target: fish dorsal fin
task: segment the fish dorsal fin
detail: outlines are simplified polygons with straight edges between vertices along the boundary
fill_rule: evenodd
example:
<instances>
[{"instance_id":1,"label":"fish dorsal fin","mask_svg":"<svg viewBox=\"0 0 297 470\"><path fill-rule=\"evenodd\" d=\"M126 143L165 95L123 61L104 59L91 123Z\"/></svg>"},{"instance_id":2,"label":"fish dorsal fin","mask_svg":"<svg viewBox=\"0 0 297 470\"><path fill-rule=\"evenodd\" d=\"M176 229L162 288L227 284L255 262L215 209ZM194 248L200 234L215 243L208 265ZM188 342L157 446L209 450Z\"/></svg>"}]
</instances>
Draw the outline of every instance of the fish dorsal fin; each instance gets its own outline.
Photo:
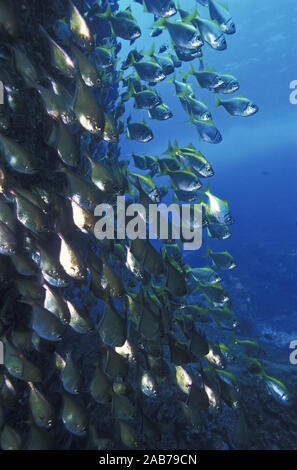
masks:
<instances>
[{"instance_id":1,"label":"fish dorsal fin","mask_svg":"<svg viewBox=\"0 0 297 470\"><path fill-rule=\"evenodd\" d=\"M210 72L216 73L216 72L215 68L207 66L209 65L207 64L205 68L205 71Z\"/></svg>"},{"instance_id":2,"label":"fish dorsal fin","mask_svg":"<svg viewBox=\"0 0 297 470\"><path fill-rule=\"evenodd\" d=\"M155 44L153 41L151 48L146 52L144 52L144 55L147 55L153 57L155 53Z\"/></svg>"},{"instance_id":3,"label":"fish dorsal fin","mask_svg":"<svg viewBox=\"0 0 297 470\"><path fill-rule=\"evenodd\" d=\"M195 7L193 11L188 17L183 20L183 22L190 24L188 23L190 23L199 16L198 6L196 4Z\"/></svg>"}]
</instances>

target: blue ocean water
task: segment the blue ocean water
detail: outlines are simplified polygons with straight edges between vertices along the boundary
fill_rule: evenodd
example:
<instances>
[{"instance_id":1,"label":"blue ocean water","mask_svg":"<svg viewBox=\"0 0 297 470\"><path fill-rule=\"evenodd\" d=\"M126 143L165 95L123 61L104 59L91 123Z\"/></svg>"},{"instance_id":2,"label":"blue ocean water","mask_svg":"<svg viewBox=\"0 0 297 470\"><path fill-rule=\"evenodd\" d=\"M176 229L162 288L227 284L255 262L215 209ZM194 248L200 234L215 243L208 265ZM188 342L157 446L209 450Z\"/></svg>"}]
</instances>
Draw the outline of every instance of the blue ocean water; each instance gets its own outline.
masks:
<instances>
[{"instance_id":1,"label":"blue ocean water","mask_svg":"<svg viewBox=\"0 0 297 470\"><path fill-rule=\"evenodd\" d=\"M122 138L121 144L124 156L133 152L160 155L167 147L168 140L177 140L181 146L192 142L213 165L215 175L210 182L212 192L227 200L236 223L231 227L232 238L222 241L211 240L211 247L217 251L229 250L239 264L235 270L223 276L236 309L243 317L243 333L262 335L268 333L276 345L289 351L289 342L297 337L296 246L297 224L297 184L296 133L297 107L290 103L290 82L297 78L296 59L296 40L297 6L294 0L259 2L255 0L229 0L229 7L237 28L236 34L227 37L227 51L215 51L206 45L204 63L223 73L230 72L239 79L241 93L255 102L261 108L258 114L247 118L229 117L222 107L212 110L215 100L213 94L198 89L195 79L188 78L198 99L205 99L213 115L214 123L222 133L223 141L218 146L200 142L194 126L186 123L188 118L175 94L174 86L166 81L159 83L158 88L164 102L171 108L174 117L164 122L148 120L146 111L127 106L126 119L131 111L134 121L145 118L154 132L154 138L150 143L142 144ZM144 33L136 42L137 50L147 51L153 42L149 35L153 16L143 12L143 7L132 2L132 11ZM155 41L156 51L162 43L170 46L170 39L166 30ZM182 0L182 8L191 11L197 2L193 0ZM191 254L191 262L201 266L201 251ZM177 70L177 79L190 68L190 63L183 63L183 67ZM121 56L130 50L128 43L123 41ZM208 17L207 9L199 5L199 14ZM122 0L119 4L123 9L131 4L129 0ZM196 59L192 63L198 70L200 61Z\"/></svg>"}]
</instances>

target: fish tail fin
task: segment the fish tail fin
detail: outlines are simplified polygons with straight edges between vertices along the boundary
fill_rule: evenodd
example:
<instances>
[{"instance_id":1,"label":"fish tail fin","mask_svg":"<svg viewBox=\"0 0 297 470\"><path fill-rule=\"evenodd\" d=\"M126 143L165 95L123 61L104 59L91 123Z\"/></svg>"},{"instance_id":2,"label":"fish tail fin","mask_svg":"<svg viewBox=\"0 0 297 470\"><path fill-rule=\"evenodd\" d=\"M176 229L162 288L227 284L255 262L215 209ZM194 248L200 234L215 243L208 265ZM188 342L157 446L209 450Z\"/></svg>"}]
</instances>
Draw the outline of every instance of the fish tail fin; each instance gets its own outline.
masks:
<instances>
[{"instance_id":1,"label":"fish tail fin","mask_svg":"<svg viewBox=\"0 0 297 470\"><path fill-rule=\"evenodd\" d=\"M214 109L221 105L221 101L222 102L218 94L216 94L216 103L214 107Z\"/></svg>"},{"instance_id":2,"label":"fish tail fin","mask_svg":"<svg viewBox=\"0 0 297 470\"><path fill-rule=\"evenodd\" d=\"M212 252L211 248L210 248L208 244L206 248L207 248L207 249L206 253L202 256L204 257L208 257L211 256Z\"/></svg>"},{"instance_id":3,"label":"fish tail fin","mask_svg":"<svg viewBox=\"0 0 297 470\"><path fill-rule=\"evenodd\" d=\"M128 87L128 94L127 92L128 99L135 95L136 93L134 85L132 81L130 81Z\"/></svg>"},{"instance_id":4,"label":"fish tail fin","mask_svg":"<svg viewBox=\"0 0 297 470\"><path fill-rule=\"evenodd\" d=\"M190 65L190 69L189 71L182 74L181 73L182 80L185 84L186 83L189 76L194 74L192 73L196 71L195 70L192 64Z\"/></svg>"},{"instance_id":5,"label":"fish tail fin","mask_svg":"<svg viewBox=\"0 0 297 470\"><path fill-rule=\"evenodd\" d=\"M197 121L194 116L192 112L190 115L190 119L187 121L185 121L185 123L190 124L195 124L196 121L197 123Z\"/></svg>"},{"instance_id":6,"label":"fish tail fin","mask_svg":"<svg viewBox=\"0 0 297 470\"><path fill-rule=\"evenodd\" d=\"M153 57L155 53L155 44L153 43L150 49L146 52L144 52L144 55L147 55Z\"/></svg>"},{"instance_id":7,"label":"fish tail fin","mask_svg":"<svg viewBox=\"0 0 297 470\"><path fill-rule=\"evenodd\" d=\"M168 141L168 147L162 154L162 155L167 154L172 154L174 152L174 148L171 143L172 142Z\"/></svg>"},{"instance_id":8,"label":"fish tail fin","mask_svg":"<svg viewBox=\"0 0 297 470\"><path fill-rule=\"evenodd\" d=\"M266 373L264 369L264 367L260 372L256 373L255 376L261 378L267 378L269 377Z\"/></svg>"},{"instance_id":9,"label":"fish tail fin","mask_svg":"<svg viewBox=\"0 0 297 470\"><path fill-rule=\"evenodd\" d=\"M197 4L196 4L194 9L192 13L186 18L185 19L184 21L188 23L190 23L199 16L199 13Z\"/></svg>"},{"instance_id":10,"label":"fish tail fin","mask_svg":"<svg viewBox=\"0 0 297 470\"><path fill-rule=\"evenodd\" d=\"M170 171L166 163L164 162L162 162L162 169L160 164L160 170L161 170L158 175L159 176L167 176L170 172ZM161 163L160 160L159 163Z\"/></svg>"},{"instance_id":11,"label":"fish tail fin","mask_svg":"<svg viewBox=\"0 0 297 470\"><path fill-rule=\"evenodd\" d=\"M188 85L185 85L185 86L184 90L180 93L177 94L177 97L180 98L184 98L188 97Z\"/></svg>"},{"instance_id":12,"label":"fish tail fin","mask_svg":"<svg viewBox=\"0 0 297 470\"><path fill-rule=\"evenodd\" d=\"M102 13L97 13L94 15L100 18L103 18L108 19L112 16L111 7L110 3L108 3L106 11Z\"/></svg>"},{"instance_id":13,"label":"fish tail fin","mask_svg":"<svg viewBox=\"0 0 297 470\"><path fill-rule=\"evenodd\" d=\"M167 18L164 17L162 18L153 24L153 26L156 26L161 28L165 28L166 23L168 23L168 22Z\"/></svg>"},{"instance_id":14,"label":"fish tail fin","mask_svg":"<svg viewBox=\"0 0 297 470\"><path fill-rule=\"evenodd\" d=\"M176 80L176 73L174 73L173 77L170 79L168 79L169 84L170 83L174 83Z\"/></svg>"},{"instance_id":15,"label":"fish tail fin","mask_svg":"<svg viewBox=\"0 0 297 470\"><path fill-rule=\"evenodd\" d=\"M122 173L125 175L127 175L128 172L129 162L127 159L124 163L124 164L121 168Z\"/></svg>"}]
</instances>

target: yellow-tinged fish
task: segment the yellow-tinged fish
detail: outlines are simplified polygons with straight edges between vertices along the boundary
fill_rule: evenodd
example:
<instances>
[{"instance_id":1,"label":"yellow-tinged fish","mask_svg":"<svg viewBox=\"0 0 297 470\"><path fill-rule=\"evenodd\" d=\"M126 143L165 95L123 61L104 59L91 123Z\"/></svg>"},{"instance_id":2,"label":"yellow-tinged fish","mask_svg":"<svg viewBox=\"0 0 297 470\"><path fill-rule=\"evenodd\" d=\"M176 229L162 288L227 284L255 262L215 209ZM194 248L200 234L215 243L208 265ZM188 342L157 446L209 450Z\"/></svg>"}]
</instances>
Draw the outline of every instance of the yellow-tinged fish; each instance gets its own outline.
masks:
<instances>
[{"instance_id":1,"label":"yellow-tinged fish","mask_svg":"<svg viewBox=\"0 0 297 470\"><path fill-rule=\"evenodd\" d=\"M72 44L71 49L75 58L76 58L81 76L83 80L88 87L100 87L102 82L96 66L88 59L86 55L81 52L78 48L73 45Z\"/></svg>"},{"instance_id":2,"label":"yellow-tinged fish","mask_svg":"<svg viewBox=\"0 0 297 470\"><path fill-rule=\"evenodd\" d=\"M49 402L47 398L42 394L38 388L37 389L31 381L28 384L30 388L29 397L29 404L33 419L36 425L46 429L51 428L54 422L55 417L55 413L53 405Z\"/></svg>"},{"instance_id":3,"label":"yellow-tinged fish","mask_svg":"<svg viewBox=\"0 0 297 470\"><path fill-rule=\"evenodd\" d=\"M91 165L91 178L93 182L101 191L114 192L118 189L113 175L112 168L109 169L107 165L102 164L100 161L93 159L90 155L86 155Z\"/></svg>"},{"instance_id":4,"label":"yellow-tinged fish","mask_svg":"<svg viewBox=\"0 0 297 470\"><path fill-rule=\"evenodd\" d=\"M15 171L20 173L32 175L37 173L40 166L38 160L30 153L19 144L12 139L1 134L0 135L0 144L3 155L8 165Z\"/></svg>"},{"instance_id":5,"label":"yellow-tinged fish","mask_svg":"<svg viewBox=\"0 0 297 470\"><path fill-rule=\"evenodd\" d=\"M141 390L143 394L150 398L156 398L158 394L157 385L156 381L152 374L148 371L142 367L138 365L138 372L137 372Z\"/></svg>"},{"instance_id":6,"label":"yellow-tinged fish","mask_svg":"<svg viewBox=\"0 0 297 470\"><path fill-rule=\"evenodd\" d=\"M49 43L51 54L52 65L60 71L64 75L70 78L74 78L77 73L77 67L75 63L66 51L51 38L51 37L41 25L39 25L40 30L47 39Z\"/></svg>"},{"instance_id":7,"label":"yellow-tinged fish","mask_svg":"<svg viewBox=\"0 0 297 470\"><path fill-rule=\"evenodd\" d=\"M77 395L81 391L83 382L83 378L78 364L72 357L71 352L67 352L66 357L65 366L64 366L60 376L62 383L64 388L68 393Z\"/></svg>"},{"instance_id":8,"label":"yellow-tinged fish","mask_svg":"<svg viewBox=\"0 0 297 470\"><path fill-rule=\"evenodd\" d=\"M76 143L72 135L60 117L58 121L57 137L55 145L58 155L63 162L68 165L72 167L78 167L80 160L80 154L79 147Z\"/></svg>"},{"instance_id":9,"label":"yellow-tinged fish","mask_svg":"<svg viewBox=\"0 0 297 470\"><path fill-rule=\"evenodd\" d=\"M88 131L92 134L101 136L104 130L105 124L105 118L104 111L102 107L96 99L89 88L85 83L79 73L77 79L76 91L74 99L73 108L75 114L82 127Z\"/></svg>"},{"instance_id":10,"label":"yellow-tinged fish","mask_svg":"<svg viewBox=\"0 0 297 470\"><path fill-rule=\"evenodd\" d=\"M67 300L66 302L70 313L70 321L69 325L72 329L78 333L83 334L89 333L89 332L93 331L94 327L92 320L88 314L88 313L85 307L81 307L79 308L71 302Z\"/></svg>"},{"instance_id":11,"label":"yellow-tinged fish","mask_svg":"<svg viewBox=\"0 0 297 470\"><path fill-rule=\"evenodd\" d=\"M21 196L29 201L38 208L44 213L48 213L48 207L46 202L41 198L40 194L38 194L38 189L37 185L32 191L19 187L21 186L16 186L15 191L16 192Z\"/></svg>"},{"instance_id":12,"label":"yellow-tinged fish","mask_svg":"<svg viewBox=\"0 0 297 470\"><path fill-rule=\"evenodd\" d=\"M43 302L44 298L44 291L39 282L36 282L35 280L20 278L15 281L14 285L17 292L21 297L21 301L28 301L32 300L36 301Z\"/></svg>"},{"instance_id":13,"label":"yellow-tinged fish","mask_svg":"<svg viewBox=\"0 0 297 470\"><path fill-rule=\"evenodd\" d=\"M115 349L116 352L121 355L129 361L129 362L134 363L135 361L135 352L133 347L128 339L126 339L125 344L124 342L123 346L116 346Z\"/></svg>"},{"instance_id":14,"label":"yellow-tinged fish","mask_svg":"<svg viewBox=\"0 0 297 470\"><path fill-rule=\"evenodd\" d=\"M124 345L127 337L127 331L126 322L116 310L113 305L110 299L106 299L105 311L99 325L98 330L102 339L105 344L112 346L116 346L120 347Z\"/></svg>"},{"instance_id":15,"label":"yellow-tinged fish","mask_svg":"<svg viewBox=\"0 0 297 470\"><path fill-rule=\"evenodd\" d=\"M219 381L221 394L223 401L231 408L235 409L239 408L240 404L240 396L238 392L235 388L234 386L219 377Z\"/></svg>"},{"instance_id":16,"label":"yellow-tinged fish","mask_svg":"<svg viewBox=\"0 0 297 470\"><path fill-rule=\"evenodd\" d=\"M50 232L50 223L48 218L45 213L41 211L39 207L34 204L29 200L21 195L18 191L14 190L9 191L14 195L16 203L16 210L17 218L21 224L31 231L35 233L46 232Z\"/></svg>"},{"instance_id":17,"label":"yellow-tinged fish","mask_svg":"<svg viewBox=\"0 0 297 470\"><path fill-rule=\"evenodd\" d=\"M88 210L93 212L96 206L102 202L103 202L103 194L91 181L87 180L81 176L71 171L67 168L61 165L60 171L66 174L69 185L69 195L75 202L83 207Z\"/></svg>"},{"instance_id":18,"label":"yellow-tinged fish","mask_svg":"<svg viewBox=\"0 0 297 470\"><path fill-rule=\"evenodd\" d=\"M48 104L50 99L53 99L59 109L61 118L65 125L72 125L76 123L76 118L73 109L72 110L73 97L69 90L63 85L59 82L50 77L49 77L51 88L56 98L49 94L47 98Z\"/></svg>"},{"instance_id":19,"label":"yellow-tinged fish","mask_svg":"<svg viewBox=\"0 0 297 470\"><path fill-rule=\"evenodd\" d=\"M37 275L38 273L38 269L35 263L29 258L28 254L24 253L17 253L13 255L11 259L13 264L15 268L18 273L19 274L23 276L28 276L28 277Z\"/></svg>"},{"instance_id":20,"label":"yellow-tinged fish","mask_svg":"<svg viewBox=\"0 0 297 470\"><path fill-rule=\"evenodd\" d=\"M94 39L92 35L89 27L86 21L83 16L72 2L73 1L69 0L70 6L70 29L72 33L75 40L79 46L86 50L91 50L94 46Z\"/></svg>"},{"instance_id":21,"label":"yellow-tinged fish","mask_svg":"<svg viewBox=\"0 0 297 470\"><path fill-rule=\"evenodd\" d=\"M103 405L109 403L111 400L112 388L112 384L106 374L102 370L98 362L96 366L95 374L94 375L90 387L90 392L94 400L98 403Z\"/></svg>"},{"instance_id":22,"label":"yellow-tinged fish","mask_svg":"<svg viewBox=\"0 0 297 470\"><path fill-rule=\"evenodd\" d=\"M58 317L63 324L69 324L70 320L70 313L66 303L59 293L52 288L47 284L43 281L43 286L45 290L44 308L48 310Z\"/></svg>"},{"instance_id":23,"label":"yellow-tinged fish","mask_svg":"<svg viewBox=\"0 0 297 470\"><path fill-rule=\"evenodd\" d=\"M175 366L176 374L176 380L179 387L185 394L189 395L191 390L192 383L192 379L190 375L187 371L186 369L181 366Z\"/></svg>"},{"instance_id":24,"label":"yellow-tinged fish","mask_svg":"<svg viewBox=\"0 0 297 470\"><path fill-rule=\"evenodd\" d=\"M5 349L4 366L8 372L11 376L24 381L33 383L42 381L42 373L41 369L29 360L16 348L9 342L6 338L2 337L2 340L5 344Z\"/></svg>"},{"instance_id":25,"label":"yellow-tinged fish","mask_svg":"<svg viewBox=\"0 0 297 470\"><path fill-rule=\"evenodd\" d=\"M62 340L64 333L65 327L57 317L53 313L39 305L36 301L32 301L26 300L26 304L27 303L32 306L32 328L37 334L37 335L46 340L54 342Z\"/></svg>"},{"instance_id":26,"label":"yellow-tinged fish","mask_svg":"<svg viewBox=\"0 0 297 470\"><path fill-rule=\"evenodd\" d=\"M136 295L138 294L132 293L126 294L126 295L128 303L129 316L129 320L131 320L136 324L138 324L141 315L142 309L142 305L140 297Z\"/></svg>"},{"instance_id":27,"label":"yellow-tinged fish","mask_svg":"<svg viewBox=\"0 0 297 470\"><path fill-rule=\"evenodd\" d=\"M34 84L35 88L39 94L43 103L45 110L49 116L57 120L61 116L62 118L64 114L67 114L67 110L65 108L66 104L61 96L57 95L51 90L39 84Z\"/></svg>"},{"instance_id":28,"label":"yellow-tinged fish","mask_svg":"<svg viewBox=\"0 0 297 470\"><path fill-rule=\"evenodd\" d=\"M36 244L40 259L39 263L42 274L44 278L50 285L58 287L66 287L69 283L69 278L61 265L58 260L54 257L39 243Z\"/></svg>"},{"instance_id":29,"label":"yellow-tinged fish","mask_svg":"<svg viewBox=\"0 0 297 470\"><path fill-rule=\"evenodd\" d=\"M104 345L106 350L106 357L105 361L104 372L109 376L114 378L118 376L123 377L125 377L127 373L129 368L127 360L124 358L113 349L110 347L106 345Z\"/></svg>"},{"instance_id":30,"label":"yellow-tinged fish","mask_svg":"<svg viewBox=\"0 0 297 470\"><path fill-rule=\"evenodd\" d=\"M119 130L118 130L116 122L112 114L104 112L105 118L105 123L103 135L103 140L107 142L114 143L118 142L119 138Z\"/></svg>"},{"instance_id":31,"label":"yellow-tinged fish","mask_svg":"<svg viewBox=\"0 0 297 470\"><path fill-rule=\"evenodd\" d=\"M143 279L144 275L144 270L141 263L136 259L132 252L130 247L126 244L126 249L127 253L126 257L126 261L125 265L128 270L138 278L139 278Z\"/></svg>"},{"instance_id":32,"label":"yellow-tinged fish","mask_svg":"<svg viewBox=\"0 0 297 470\"><path fill-rule=\"evenodd\" d=\"M71 245L65 238L62 233L58 233L59 238L61 239L61 243L59 260L61 265L67 274L72 278L76 280L82 281L86 279L87 275L87 271L83 260L78 252Z\"/></svg>"},{"instance_id":33,"label":"yellow-tinged fish","mask_svg":"<svg viewBox=\"0 0 297 470\"><path fill-rule=\"evenodd\" d=\"M88 418L86 412L79 402L73 399L70 394L63 391L62 393L63 399L62 420L65 427L70 433L79 436L84 436L86 433L88 425Z\"/></svg>"},{"instance_id":34,"label":"yellow-tinged fish","mask_svg":"<svg viewBox=\"0 0 297 470\"><path fill-rule=\"evenodd\" d=\"M102 259L103 265L102 263L101 282L101 286L107 294L111 296L111 297L120 298L124 295L125 289L121 279L114 271L110 265L107 261L105 256L103 254Z\"/></svg>"},{"instance_id":35,"label":"yellow-tinged fish","mask_svg":"<svg viewBox=\"0 0 297 470\"><path fill-rule=\"evenodd\" d=\"M26 84L26 85L30 86L32 85L32 81L35 82L38 80L38 75L34 66L30 60L29 59L26 53L23 52L20 48L16 47L13 48L14 54L15 66L17 71L23 78Z\"/></svg>"},{"instance_id":36,"label":"yellow-tinged fish","mask_svg":"<svg viewBox=\"0 0 297 470\"><path fill-rule=\"evenodd\" d=\"M224 356L220 349L220 347L216 344L209 343L209 351L205 357L212 365L220 369L224 369L225 367L225 361Z\"/></svg>"},{"instance_id":37,"label":"yellow-tinged fish","mask_svg":"<svg viewBox=\"0 0 297 470\"><path fill-rule=\"evenodd\" d=\"M93 234L94 233L94 229L96 222L96 220L93 214L89 211L77 203L74 199L70 198L69 199L71 203L73 219L74 223L78 229L85 233Z\"/></svg>"}]
</instances>

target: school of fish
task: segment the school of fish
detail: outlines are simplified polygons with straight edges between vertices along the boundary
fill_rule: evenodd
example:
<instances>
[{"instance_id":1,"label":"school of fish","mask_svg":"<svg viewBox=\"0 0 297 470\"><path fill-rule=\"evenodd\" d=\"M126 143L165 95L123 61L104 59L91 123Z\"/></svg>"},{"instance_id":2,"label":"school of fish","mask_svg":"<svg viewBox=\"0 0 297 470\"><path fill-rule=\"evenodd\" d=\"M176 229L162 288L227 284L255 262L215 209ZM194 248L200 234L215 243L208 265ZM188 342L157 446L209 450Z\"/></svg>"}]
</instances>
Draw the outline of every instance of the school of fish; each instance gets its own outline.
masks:
<instances>
[{"instance_id":1,"label":"school of fish","mask_svg":"<svg viewBox=\"0 0 297 470\"><path fill-rule=\"evenodd\" d=\"M178 418L182 446L182 429L199 432L207 413L217 413L225 406L235 409L240 422L244 422L239 381L230 369L234 360L265 384L268 392L281 403L289 403L289 395L284 383L266 374L258 357L264 351L254 339L237 339L233 333L237 323L229 295L221 283L224 270L234 269L237 263L228 251L215 252L207 245L199 269L184 262L180 241L163 239L161 251L150 240L100 240L95 237L95 207L102 202L116 206L117 197L125 195L133 202L140 202L145 206L171 194L175 203L201 203L204 238L224 240L231 236L230 226L233 222L227 201L213 193L205 179L214 176L212 165L199 149L199 140L217 145L223 139L205 102L199 99L199 88L207 89L229 115L245 117L255 114L259 109L254 102L240 94L230 98L221 98L237 92L240 83L233 75L204 65L208 47L220 52L227 48L227 36L237 31L228 7L216 0L198 0L194 11L185 11L172 0L136 0L143 8L143 15L151 15L151 38L168 32L172 46L137 50L137 40L143 33L130 8L119 12L116 2L60 0L58 12L40 2L0 0L0 80L4 84L5 102L0 109L0 274L1 284L0 337L5 349L4 364L0 366L0 447L4 450L33 449L159 449ZM132 101L136 109L146 109L151 122L170 119L173 113L157 91L158 82L167 80L197 133L197 144L182 144L173 136L162 155L133 154L128 158L121 152L120 139L126 138L145 143L154 139L153 131L145 120L139 122L131 115L125 117L126 103ZM131 43L129 55L122 58L119 38ZM209 341L204 330L210 324L216 328L218 338ZM220 331L230 332L230 343L222 344ZM177 69L188 62L190 69L179 78ZM159 176L167 176L168 186L158 186ZM255 358L245 355L245 345L255 350ZM90 350L80 350L81 338L90 344ZM197 92L187 80L195 77ZM198 301L190 303L187 298L194 293ZM139 172L130 170L131 163ZM195 229L191 218L188 226Z\"/></svg>"}]
</instances>

